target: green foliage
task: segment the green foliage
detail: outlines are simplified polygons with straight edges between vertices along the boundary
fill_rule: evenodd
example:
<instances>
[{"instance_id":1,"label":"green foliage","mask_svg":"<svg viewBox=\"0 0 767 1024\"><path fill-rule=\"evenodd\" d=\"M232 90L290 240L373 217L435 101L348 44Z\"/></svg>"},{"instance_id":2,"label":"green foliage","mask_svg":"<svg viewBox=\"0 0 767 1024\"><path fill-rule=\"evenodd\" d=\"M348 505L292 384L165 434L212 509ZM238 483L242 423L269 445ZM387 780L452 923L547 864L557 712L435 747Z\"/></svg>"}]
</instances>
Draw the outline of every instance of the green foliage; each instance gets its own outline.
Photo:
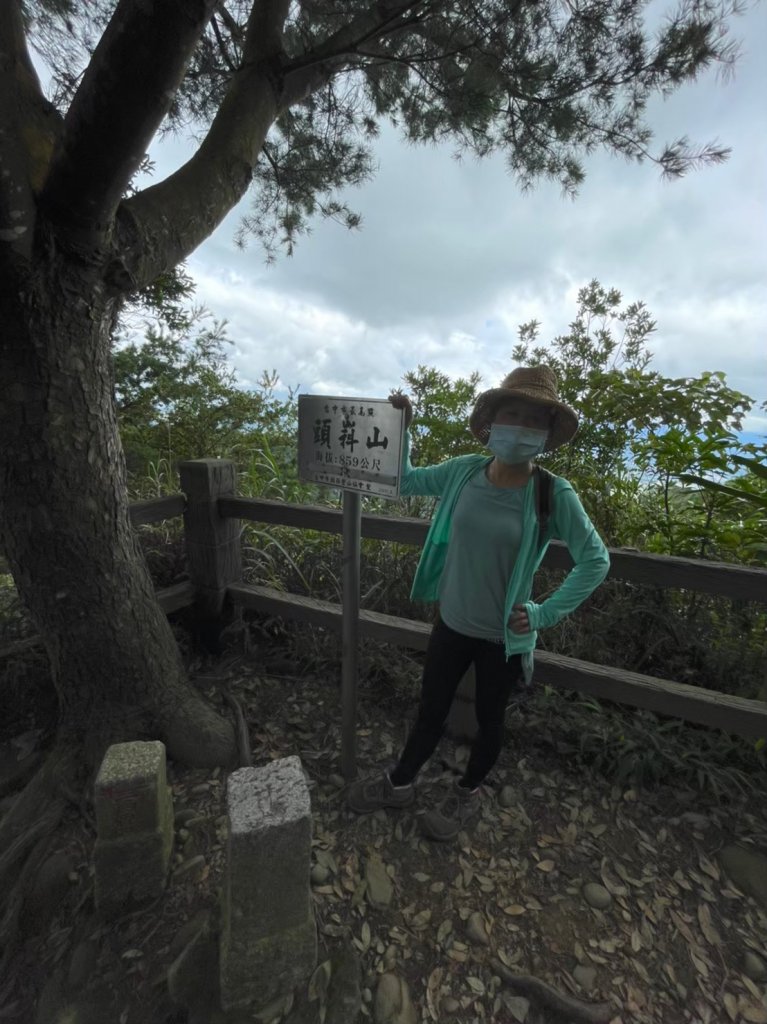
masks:
<instances>
[{"instance_id":1,"label":"green foliage","mask_svg":"<svg viewBox=\"0 0 767 1024\"><path fill-rule=\"evenodd\" d=\"M193 280L186 272L182 265L165 274L160 275L152 284L141 290L129 299L126 310L122 314L123 322L142 313L147 314L160 326L164 325L170 332L185 333L191 329L195 321L194 312L189 310L189 303L195 288Z\"/></svg>"},{"instance_id":2,"label":"green foliage","mask_svg":"<svg viewBox=\"0 0 767 1024\"><path fill-rule=\"evenodd\" d=\"M244 444L258 445L268 433L274 444L285 446L288 439L292 442L292 425L295 414L293 399L281 400L275 396L276 374L264 373L256 391L245 391L235 386L235 373L225 369L226 362L221 350L224 343L232 344L226 336L226 323L214 322L210 328L205 326L211 315L200 309L179 318L182 326L177 330L149 329L142 344L131 342L113 352L113 380L119 427L129 471L143 473L149 464L166 455L170 464L186 459L224 457L240 451ZM188 341L184 336L191 327L198 332Z\"/></svg>"},{"instance_id":3,"label":"green foliage","mask_svg":"<svg viewBox=\"0 0 767 1024\"><path fill-rule=\"evenodd\" d=\"M649 28L644 0L588 0L575 6L532 0L378 5L319 0L310 4L291 4L281 35L280 73L320 67L319 85L298 104L283 110L273 125L253 171L253 213L243 220L240 240L255 234L271 259L279 245L289 252L317 213L356 228L360 219L341 198L342 189L364 181L374 169L373 146L382 119L393 122L409 142L453 142L459 152L482 156L502 151L519 185L526 190L542 177L558 181L566 194L574 195L584 178L583 157L600 147L634 161L653 160L667 177L678 177L699 164L725 160L729 150L714 143L696 147L683 136L653 154L651 129L645 118L648 101L656 94L668 95L715 64L730 69L738 53L728 34L730 20L741 11L736 0L680 1L658 28ZM255 0L227 0L217 8L190 61L161 131L205 130L219 110L228 87L245 59L246 30ZM54 83L54 104L66 110L109 18L122 16L122 7L108 0L23 0L30 41L48 67Z\"/></svg>"},{"instance_id":4,"label":"green foliage","mask_svg":"<svg viewBox=\"0 0 767 1024\"><path fill-rule=\"evenodd\" d=\"M709 793L718 799L733 798L755 792L767 765L763 744L736 740L723 733L638 709L629 716L617 706L577 694L567 695L545 687L537 703L543 711L550 710L556 721L559 753L570 753L577 763L600 772L622 787L635 786L653 790L674 778L675 785Z\"/></svg>"},{"instance_id":5,"label":"green foliage","mask_svg":"<svg viewBox=\"0 0 767 1024\"><path fill-rule=\"evenodd\" d=\"M416 371L407 372L403 378L410 390L414 414L411 430L413 463L426 465L436 463L461 454L478 451L481 447L468 431L466 424L480 391L480 374L474 371L468 378L452 379L437 369L419 365Z\"/></svg>"},{"instance_id":6,"label":"green foliage","mask_svg":"<svg viewBox=\"0 0 767 1024\"><path fill-rule=\"evenodd\" d=\"M579 412L581 423L574 441L544 459L552 470L571 480L606 541L613 546L635 546L659 553L746 561L749 552L758 556L753 533L760 531L757 521L749 521L739 536L731 517L724 516L724 503L714 487L691 492L684 484L691 473L700 478L733 470L738 450L747 451L737 435L754 400L728 386L723 372L705 372L696 377L668 378L650 368L652 356L647 343L657 327L642 302L621 306L622 297L618 289L606 289L595 280L578 292L578 312L567 334L555 337L548 348L537 344L540 326L536 320L520 326L520 339L512 353L514 361L528 365L550 364L558 376L561 397Z\"/></svg>"}]
</instances>

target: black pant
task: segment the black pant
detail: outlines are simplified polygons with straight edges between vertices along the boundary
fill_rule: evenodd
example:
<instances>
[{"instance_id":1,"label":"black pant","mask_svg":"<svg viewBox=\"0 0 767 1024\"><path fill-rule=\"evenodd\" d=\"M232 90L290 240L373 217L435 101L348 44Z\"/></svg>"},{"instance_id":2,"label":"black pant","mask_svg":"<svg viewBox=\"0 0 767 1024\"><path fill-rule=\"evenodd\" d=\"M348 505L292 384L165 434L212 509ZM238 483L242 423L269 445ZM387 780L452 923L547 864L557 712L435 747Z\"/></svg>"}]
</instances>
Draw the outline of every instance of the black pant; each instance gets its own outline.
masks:
<instances>
[{"instance_id":1,"label":"black pant","mask_svg":"<svg viewBox=\"0 0 767 1024\"><path fill-rule=\"evenodd\" d=\"M521 655L514 655L507 661L503 644L465 636L453 630L439 618L432 631L427 651L418 716L397 765L390 775L395 786L409 784L434 751L444 731L444 727L457 687L473 661L475 666L476 689L475 706L479 731L472 745L469 763L460 784L474 789L482 782L498 758L503 740L505 710L512 690L521 677Z\"/></svg>"}]
</instances>

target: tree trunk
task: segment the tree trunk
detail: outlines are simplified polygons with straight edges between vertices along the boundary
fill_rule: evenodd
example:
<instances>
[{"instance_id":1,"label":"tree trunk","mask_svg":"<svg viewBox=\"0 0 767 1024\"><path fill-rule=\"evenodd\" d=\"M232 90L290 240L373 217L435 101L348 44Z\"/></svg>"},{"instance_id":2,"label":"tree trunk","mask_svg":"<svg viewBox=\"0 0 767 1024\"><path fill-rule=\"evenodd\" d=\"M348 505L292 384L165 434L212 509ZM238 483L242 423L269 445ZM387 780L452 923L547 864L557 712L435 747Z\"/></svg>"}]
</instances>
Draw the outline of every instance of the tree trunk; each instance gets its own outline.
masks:
<instances>
[{"instance_id":1,"label":"tree trunk","mask_svg":"<svg viewBox=\"0 0 767 1024\"><path fill-rule=\"evenodd\" d=\"M165 741L169 756L192 766L233 765L236 757L235 729L189 683L173 633L156 599L149 571L128 517L126 466L115 414L111 368L111 334L118 303L105 292L96 256L78 260L63 257L52 243L30 273L11 267L0 296L0 545L22 599L46 646L60 703L60 738L68 745L84 745L90 758L97 759L109 742L155 737Z\"/></svg>"}]
</instances>

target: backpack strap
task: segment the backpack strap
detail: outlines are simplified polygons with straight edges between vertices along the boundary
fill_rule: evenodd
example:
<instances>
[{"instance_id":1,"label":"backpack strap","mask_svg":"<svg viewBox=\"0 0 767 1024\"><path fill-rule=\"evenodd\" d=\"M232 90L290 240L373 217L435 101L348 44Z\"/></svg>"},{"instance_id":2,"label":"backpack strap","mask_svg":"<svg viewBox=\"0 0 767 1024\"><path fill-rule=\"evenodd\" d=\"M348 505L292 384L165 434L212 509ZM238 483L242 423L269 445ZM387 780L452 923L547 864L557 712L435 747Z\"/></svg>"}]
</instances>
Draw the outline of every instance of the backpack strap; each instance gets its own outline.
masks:
<instances>
[{"instance_id":1,"label":"backpack strap","mask_svg":"<svg viewBox=\"0 0 767 1024\"><path fill-rule=\"evenodd\" d=\"M551 512L552 504L554 476L548 470L536 464L533 469L535 493L535 505L538 522L538 550L542 547Z\"/></svg>"}]
</instances>

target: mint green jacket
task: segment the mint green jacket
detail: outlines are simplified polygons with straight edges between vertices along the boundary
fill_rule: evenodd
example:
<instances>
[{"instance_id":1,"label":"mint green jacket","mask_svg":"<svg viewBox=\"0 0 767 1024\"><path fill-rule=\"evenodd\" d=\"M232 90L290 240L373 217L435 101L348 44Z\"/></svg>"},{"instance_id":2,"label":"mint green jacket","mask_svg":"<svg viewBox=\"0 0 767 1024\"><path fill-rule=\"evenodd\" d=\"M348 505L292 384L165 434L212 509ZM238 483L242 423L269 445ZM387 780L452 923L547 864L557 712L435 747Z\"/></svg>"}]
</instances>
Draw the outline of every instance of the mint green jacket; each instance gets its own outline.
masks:
<instances>
[{"instance_id":1,"label":"mint green jacket","mask_svg":"<svg viewBox=\"0 0 767 1024\"><path fill-rule=\"evenodd\" d=\"M551 515L542 548L537 550L538 523L535 508L534 479L530 479L525 489L521 547L508 585L505 602L504 629L506 658L521 653L525 682L529 686L532 677L533 655L539 629L553 626L573 611L595 590L608 574L610 563L609 554L570 483L562 477L555 476ZM413 601L433 602L438 599L439 582L445 563L454 508L462 488L471 476L492 461L492 456L473 454L456 457L434 466L414 469L410 460L410 433L405 430L400 495L432 495L440 498L431 523L417 568L410 595ZM533 579L551 539L563 540L575 564L558 589L540 604L530 601ZM507 623L516 604L524 605L530 624L530 633L514 634Z\"/></svg>"}]
</instances>

